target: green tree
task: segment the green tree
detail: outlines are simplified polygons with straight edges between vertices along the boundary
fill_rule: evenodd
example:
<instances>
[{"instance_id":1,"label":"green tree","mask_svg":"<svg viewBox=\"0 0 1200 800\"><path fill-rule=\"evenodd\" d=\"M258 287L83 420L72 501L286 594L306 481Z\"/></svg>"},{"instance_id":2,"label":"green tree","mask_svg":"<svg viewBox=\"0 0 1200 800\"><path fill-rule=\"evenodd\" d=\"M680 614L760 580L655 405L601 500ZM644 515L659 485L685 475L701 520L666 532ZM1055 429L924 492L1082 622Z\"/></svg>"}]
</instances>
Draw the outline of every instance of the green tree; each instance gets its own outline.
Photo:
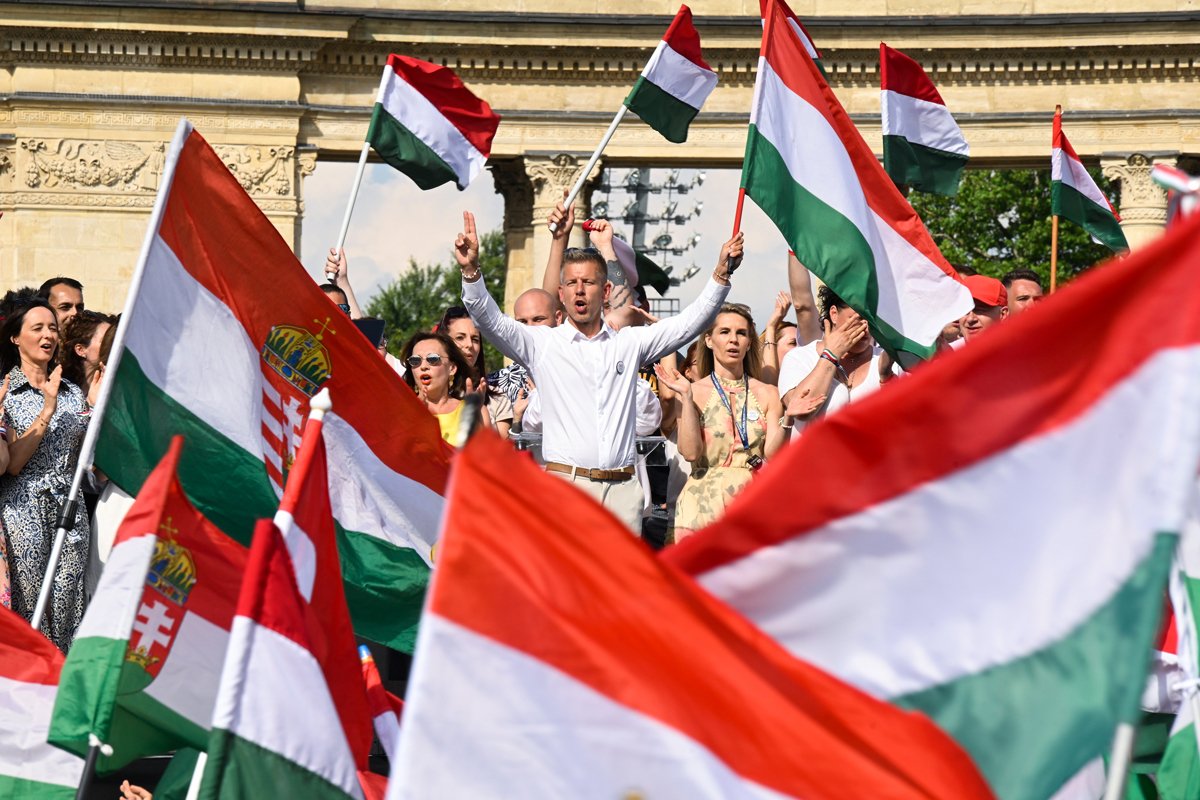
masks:
<instances>
[{"instance_id":1,"label":"green tree","mask_svg":"<svg viewBox=\"0 0 1200 800\"><path fill-rule=\"evenodd\" d=\"M384 320L389 352L400 353L404 343L415 332L429 329L440 320L447 307L461 304L461 284L460 271L456 263L419 265L411 259L409 268L390 284L379 291L367 305L367 314ZM480 264L488 290L498 299L503 299L507 269L507 254L503 231L497 230L483 235L480 242ZM484 342L485 356L489 371L503 364L503 356L490 343Z\"/></svg>"},{"instance_id":2,"label":"green tree","mask_svg":"<svg viewBox=\"0 0 1200 800\"><path fill-rule=\"evenodd\" d=\"M956 266L966 266L982 274L999 277L1011 269L1026 268L1038 272L1048 287L1051 246L1050 170L988 170L966 170L957 196L953 198L915 192L909 194L909 200L922 218L945 257ZM1071 278L1111 255L1107 247L1094 243L1083 229L1070 221L1060 219L1059 236L1058 278L1060 282ZM1113 194L1109 182L1095 170L1089 170L1101 189L1111 198Z\"/></svg>"}]
</instances>

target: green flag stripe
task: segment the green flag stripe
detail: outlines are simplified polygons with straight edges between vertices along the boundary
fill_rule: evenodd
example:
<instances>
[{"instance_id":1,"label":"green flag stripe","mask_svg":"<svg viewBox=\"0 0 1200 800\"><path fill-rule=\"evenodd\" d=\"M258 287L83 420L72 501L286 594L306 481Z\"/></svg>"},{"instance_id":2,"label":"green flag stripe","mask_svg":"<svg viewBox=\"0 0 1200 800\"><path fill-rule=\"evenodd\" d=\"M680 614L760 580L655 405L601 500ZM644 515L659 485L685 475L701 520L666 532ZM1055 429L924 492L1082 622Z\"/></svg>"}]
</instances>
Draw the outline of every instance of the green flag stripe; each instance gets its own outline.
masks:
<instances>
[{"instance_id":1,"label":"green flag stripe","mask_svg":"<svg viewBox=\"0 0 1200 800\"><path fill-rule=\"evenodd\" d=\"M640 76L624 102L629 109L668 140L674 143L682 143L686 141L690 123L698 113L698 109L688 105L645 78Z\"/></svg>"},{"instance_id":2,"label":"green flag stripe","mask_svg":"<svg viewBox=\"0 0 1200 800\"><path fill-rule=\"evenodd\" d=\"M77 792L77 787L68 787L29 780L0 774L0 797L4 800L73 800Z\"/></svg>"},{"instance_id":3,"label":"green flag stripe","mask_svg":"<svg viewBox=\"0 0 1200 800\"><path fill-rule=\"evenodd\" d=\"M862 233L852 221L794 181L782 157L772 143L759 133L756 125L751 125L742 184L746 192L777 226L801 262L845 301L855 308L876 309L878 299L878 279L872 249ZM869 312L866 316L879 343L891 351L903 350L925 358L933 355L934 349L909 340L874 314Z\"/></svg>"},{"instance_id":4,"label":"green flag stripe","mask_svg":"<svg viewBox=\"0 0 1200 800\"><path fill-rule=\"evenodd\" d=\"M1051 188L1052 212L1078 224L1090 234L1114 251L1130 249L1120 224L1109 209L1098 205L1077 190L1061 181L1054 181Z\"/></svg>"},{"instance_id":5,"label":"green flag stripe","mask_svg":"<svg viewBox=\"0 0 1200 800\"><path fill-rule=\"evenodd\" d=\"M387 112L383 105L376 103L367 134L367 141L384 162L407 175L424 191L449 182L457 182L457 176L453 168L427 145Z\"/></svg>"},{"instance_id":6,"label":"green flag stripe","mask_svg":"<svg viewBox=\"0 0 1200 800\"><path fill-rule=\"evenodd\" d=\"M897 185L906 185L919 191L949 196L957 195L962 172L968 161L967 156L935 149L907 140L903 136L889 135L883 137L883 150L885 170Z\"/></svg>"},{"instance_id":7,"label":"green flag stripe","mask_svg":"<svg viewBox=\"0 0 1200 800\"><path fill-rule=\"evenodd\" d=\"M1162 598L1177 536L1160 533L1151 552L1104 606L1061 640L1031 655L952 682L894 700L900 705L925 712L970 753L1001 799L1047 798L1091 759L1108 752L1117 723L1136 721L1152 642L1162 608ZM995 708L1021 709L1019 713L995 714Z\"/></svg>"},{"instance_id":8,"label":"green flag stripe","mask_svg":"<svg viewBox=\"0 0 1200 800\"><path fill-rule=\"evenodd\" d=\"M210 756L200 790L201 800L216 800L220 798L247 798L302 797L308 800L344 800L350 796L322 777L291 761L279 754L222 729L217 729L212 732L209 750ZM220 776L218 781L210 776Z\"/></svg>"},{"instance_id":9,"label":"green flag stripe","mask_svg":"<svg viewBox=\"0 0 1200 800\"><path fill-rule=\"evenodd\" d=\"M190 412L146 377L132 351L124 352L97 446L95 463L123 489L134 495L168 446L172 435L182 433L186 439L179 467L179 479L196 508L228 535L248 546L256 520L273 518L278 503L260 456L245 451ZM430 569L416 552L362 532L348 531L337 524L338 542L347 599L357 634L405 652L411 653Z\"/></svg>"}]
</instances>

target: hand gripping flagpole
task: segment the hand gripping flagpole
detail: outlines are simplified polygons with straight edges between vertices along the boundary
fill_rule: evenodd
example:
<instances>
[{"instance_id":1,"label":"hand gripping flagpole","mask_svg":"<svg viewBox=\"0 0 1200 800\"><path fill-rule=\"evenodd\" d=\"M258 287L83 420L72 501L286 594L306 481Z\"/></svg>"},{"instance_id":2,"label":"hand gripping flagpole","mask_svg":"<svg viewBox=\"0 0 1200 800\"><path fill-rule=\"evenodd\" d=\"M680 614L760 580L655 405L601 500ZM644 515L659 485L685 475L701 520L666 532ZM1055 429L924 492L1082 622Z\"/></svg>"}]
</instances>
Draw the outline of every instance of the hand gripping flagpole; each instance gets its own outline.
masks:
<instances>
[{"instance_id":1,"label":"hand gripping flagpole","mask_svg":"<svg viewBox=\"0 0 1200 800\"><path fill-rule=\"evenodd\" d=\"M347 237L350 223L357 197L360 188L371 146L368 138L363 144L355 173L342 223L334 250L335 255L340 255ZM379 89L377 93L377 104L383 101L383 94L388 72L386 67L382 74ZM336 275L332 273L326 273L327 280L332 281Z\"/></svg>"},{"instance_id":2,"label":"hand gripping flagpole","mask_svg":"<svg viewBox=\"0 0 1200 800\"><path fill-rule=\"evenodd\" d=\"M186 118L181 117L165 161L162 178L147 230L130 285L121 317L102 379L99 396L90 416L90 420L79 453L75 471L66 500L60 508L56 523L57 529L30 626L37 630L40 626L48 603L55 574L67 532L73 528L78 508L78 500L84 473L92 467L96 444L123 353L125 339L132 322L131 315L138 296L152 245L157 236L170 192L178 160L186 140L193 128Z\"/></svg>"}]
</instances>

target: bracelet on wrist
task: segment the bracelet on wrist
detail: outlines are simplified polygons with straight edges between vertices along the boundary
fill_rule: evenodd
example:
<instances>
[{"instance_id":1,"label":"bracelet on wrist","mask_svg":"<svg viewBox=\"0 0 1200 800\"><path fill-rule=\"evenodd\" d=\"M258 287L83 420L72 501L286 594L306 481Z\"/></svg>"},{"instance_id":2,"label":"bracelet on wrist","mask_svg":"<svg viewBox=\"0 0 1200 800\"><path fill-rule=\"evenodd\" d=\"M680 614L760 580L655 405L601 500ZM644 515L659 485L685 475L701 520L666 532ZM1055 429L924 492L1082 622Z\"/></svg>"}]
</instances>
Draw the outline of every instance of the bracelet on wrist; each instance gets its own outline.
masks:
<instances>
[{"instance_id":1,"label":"bracelet on wrist","mask_svg":"<svg viewBox=\"0 0 1200 800\"><path fill-rule=\"evenodd\" d=\"M820 355L820 358L828 361L836 367L840 367L840 360L828 349L823 349Z\"/></svg>"},{"instance_id":2,"label":"bracelet on wrist","mask_svg":"<svg viewBox=\"0 0 1200 800\"><path fill-rule=\"evenodd\" d=\"M475 282L481 277L481 269L477 266L473 272L469 273L465 271L462 271L462 278L468 282Z\"/></svg>"}]
</instances>

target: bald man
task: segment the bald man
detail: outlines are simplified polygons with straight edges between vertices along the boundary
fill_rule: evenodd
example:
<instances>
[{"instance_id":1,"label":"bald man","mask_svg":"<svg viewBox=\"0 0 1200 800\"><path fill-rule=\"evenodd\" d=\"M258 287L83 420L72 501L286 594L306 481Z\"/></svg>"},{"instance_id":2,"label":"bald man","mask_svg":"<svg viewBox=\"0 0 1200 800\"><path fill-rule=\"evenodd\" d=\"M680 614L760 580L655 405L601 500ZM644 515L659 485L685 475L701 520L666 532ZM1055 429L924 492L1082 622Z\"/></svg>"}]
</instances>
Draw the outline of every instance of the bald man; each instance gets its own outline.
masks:
<instances>
[{"instance_id":1,"label":"bald man","mask_svg":"<svg viewBox=\"0 0 1200 800\"><path fill-rule=\"evenodd\" d=\"M522 325L555 327L562 322L563 313L557 299L544 289L536 288L524 291L514 303L513 318ZM506 394L515 407L525 387L529 376L524 366L515 363L490 374L487 379L490 386Z\"/></svg>"}]
</instances>

